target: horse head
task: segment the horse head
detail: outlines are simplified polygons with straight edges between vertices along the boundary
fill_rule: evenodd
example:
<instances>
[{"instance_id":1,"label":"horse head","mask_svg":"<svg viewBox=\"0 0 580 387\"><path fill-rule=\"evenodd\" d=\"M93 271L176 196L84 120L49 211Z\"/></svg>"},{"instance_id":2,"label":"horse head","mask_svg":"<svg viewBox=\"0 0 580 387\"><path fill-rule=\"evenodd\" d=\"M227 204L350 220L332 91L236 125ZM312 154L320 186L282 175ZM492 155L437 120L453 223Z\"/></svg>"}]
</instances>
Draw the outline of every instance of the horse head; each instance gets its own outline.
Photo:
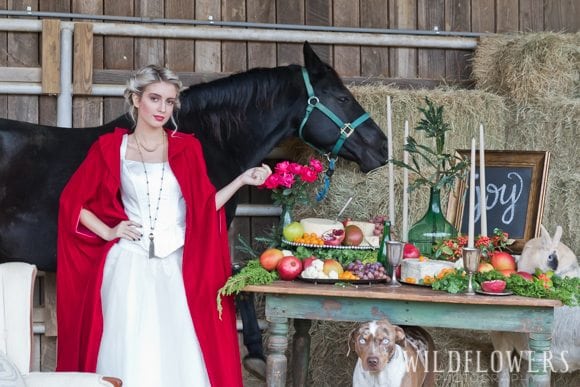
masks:
<instances>
[{"instance_id":1,"label":"horse head","mask_svg":"<svg viewBox=\"0 0 580 387\"><path fill-rule=\"evenodd\" d=\"M308 94L306 113L310 117L305 117L299 129L299 136L310 145L333 158L339 156L357 163L364 173L386 164L388 157L387 139L384 133L368 115L352 94L343 83L334 69L319 58L306 41L303 48L305 66L303 72L304 81Z\"/></svg>"}]
</instances>

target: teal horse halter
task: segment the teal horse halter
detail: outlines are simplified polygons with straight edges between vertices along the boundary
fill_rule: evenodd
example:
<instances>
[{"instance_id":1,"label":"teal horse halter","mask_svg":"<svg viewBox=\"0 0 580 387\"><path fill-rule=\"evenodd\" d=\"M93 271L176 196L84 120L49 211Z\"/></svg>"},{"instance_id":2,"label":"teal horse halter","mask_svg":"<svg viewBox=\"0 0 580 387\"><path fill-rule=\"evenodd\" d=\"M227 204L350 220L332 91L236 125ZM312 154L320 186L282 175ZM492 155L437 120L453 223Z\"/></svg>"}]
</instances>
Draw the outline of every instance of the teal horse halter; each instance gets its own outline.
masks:
<instances>
[{"instance_id":1,"label":"teal horse halter","mask_svg":"<svg viewBox=\"0 0 580 387\"><path fill-rule=\"evenodd\" d=\"M347 138L354 133L355 129L371 117L366 112L351 123L345 123L335 114L321 102L315 94L306 68L302 68L302 74L308 97L305 115L300 125L298 133L300 139L324 156L329 160L329 167L325 174L324 186L322 190L317 193L316 201L322 201L328 192L330 183L330 179L335 169L335 163L338 157L339 152ZM340 135L330 152L325 152L315 146L304 139L303 134L303 130L314 109L318 109L333 122L335 123L340 130Z\"/></svg>"}]
</instances>

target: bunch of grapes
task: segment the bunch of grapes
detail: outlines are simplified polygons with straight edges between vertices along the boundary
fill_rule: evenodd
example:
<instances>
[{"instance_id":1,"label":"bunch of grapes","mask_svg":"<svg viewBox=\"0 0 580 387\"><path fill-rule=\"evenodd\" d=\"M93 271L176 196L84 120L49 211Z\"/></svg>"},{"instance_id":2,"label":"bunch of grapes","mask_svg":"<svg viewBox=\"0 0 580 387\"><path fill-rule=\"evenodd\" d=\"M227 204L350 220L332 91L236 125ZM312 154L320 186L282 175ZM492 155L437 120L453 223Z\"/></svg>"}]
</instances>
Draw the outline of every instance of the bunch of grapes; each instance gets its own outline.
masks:
<instances>
[{"instance_id":1,"label":"bunch of grapes","mask_svg":"<svg viewBox=\"0 0 580 387\"><path fill-rule=\"evenodd\" d=\"M352 262L347 265L347 270L352 271L359 279L368 280L387 279L388 277L385 269L382 264L378 262L370 263L363 263L359 260L355 260L357 261Z\"/></svg>"},{"instance_id":2,"label":"bunch of grapes","mask_svg":"<svg viewBox=\"0 0 580 387\"><path fill-rule=\"evenodd\" d=\"M373 235L377 236L381 236L383 232L384 227L384 223L388 218L388 216L384 215L376 215L370 222L375 224L375 227L373 231Z\"/></svg>"}]
</instances>

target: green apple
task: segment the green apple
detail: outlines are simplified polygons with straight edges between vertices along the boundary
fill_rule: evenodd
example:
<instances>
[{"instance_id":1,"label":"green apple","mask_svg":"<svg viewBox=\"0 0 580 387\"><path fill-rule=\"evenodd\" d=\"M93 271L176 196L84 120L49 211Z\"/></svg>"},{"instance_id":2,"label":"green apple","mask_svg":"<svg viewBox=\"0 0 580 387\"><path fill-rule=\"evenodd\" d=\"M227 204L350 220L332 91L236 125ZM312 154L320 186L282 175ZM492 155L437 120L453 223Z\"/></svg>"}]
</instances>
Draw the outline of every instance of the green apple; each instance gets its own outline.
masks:
<instances>
[{"instance_id":1,"label":"green apple","mask_svg":"<svg viewBox=\"0 0 580 387\"><path fill-rule=\"evenodd\" d=\"M304 229L301 223L294 221L287 225L283 228L283 235L286 240L291 242L298 238L302 237L304 233Z\"/></svg>"}]
</instances>

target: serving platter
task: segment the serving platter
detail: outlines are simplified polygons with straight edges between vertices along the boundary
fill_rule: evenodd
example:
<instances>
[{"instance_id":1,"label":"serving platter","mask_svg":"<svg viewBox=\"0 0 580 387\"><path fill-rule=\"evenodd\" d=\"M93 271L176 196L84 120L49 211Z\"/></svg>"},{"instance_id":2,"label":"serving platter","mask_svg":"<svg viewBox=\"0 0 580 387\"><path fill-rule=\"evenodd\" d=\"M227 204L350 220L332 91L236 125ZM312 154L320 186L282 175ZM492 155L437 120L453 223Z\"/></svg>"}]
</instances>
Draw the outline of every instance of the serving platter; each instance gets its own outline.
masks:
<instances>
[{"instance_id":1,"label":"serving platter","mask_svg":"<svg viewBox=\"0 0 580 387\"><path fill-rule=\"evenodd\" d=\"M390 281L390 278L384 279L372 279L374 280L366 279L351 280L345 279L327 279L305 278L299 276L297 279L305 282L317 284L332 284L343 283L357 285L362 285L369 284L367 285L383 283Z\"/></svg>"},{"instance_id":2,"label":"serving platter","mask_svg":"<svg viewBox=\"0 0 580 387\"><path fill-rule=\"evenodd\" d=\"M475 292L479 294L491 296L504 296L513 295L513 292L509 290L508 290L501 292L488 292L478 289L476 289Z\"/></svg>"},{"instance_id":3,"label":"serving platter","mask_svg":"<svg viewBox=\"0 0 580 387\"><path fill-rule=\"evenodd\" d=\"M285 239L281 239L283 243L291 246L301 246L313 248L329 249L356 250L375 250L378 248L370 245L348 246L338 245L339 246L329 245L321 245L302 243L292 242Z\"/></svg>"}]
</instances>

